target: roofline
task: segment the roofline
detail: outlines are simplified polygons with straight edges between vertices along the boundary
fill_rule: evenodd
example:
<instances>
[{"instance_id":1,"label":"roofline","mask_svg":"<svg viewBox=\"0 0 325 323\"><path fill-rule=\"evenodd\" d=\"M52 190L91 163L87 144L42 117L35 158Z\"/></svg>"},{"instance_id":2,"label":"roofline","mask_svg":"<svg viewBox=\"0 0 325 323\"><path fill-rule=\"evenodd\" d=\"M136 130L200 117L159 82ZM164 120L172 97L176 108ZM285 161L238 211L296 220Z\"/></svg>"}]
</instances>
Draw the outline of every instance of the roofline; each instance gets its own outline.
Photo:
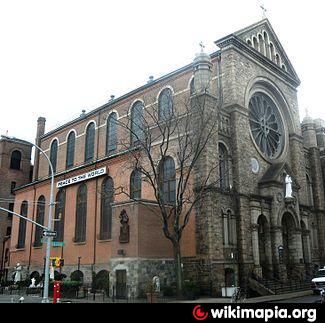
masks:
<instances>
[{"instance_id":1,"label":"roofline","mask_svg":"<svg viewBox=\"0 0 325 323\"><path fill-rule=\"evenodd\" d=\"M1 135L0 140L1 141L7 141L21 144L29 146L33 146L33 144L29 142L22 139L17 138L13 137L9 137L4 135Z\"/></svg>"},{"instance_id":2,"label":"roofline","mask_svg":"<svg viewBox=\"0 0 325 323\"><path fill-rule=\"evenodd\" d=\"M46 133L39 138L44 139L50 136L54 133L65 128L74 123L82 120L97 113L98 112L126 99L131 96L138 92L142 91L151 87L155 85L164 80L186 71L190 69L194 65L191 63L180 68L162 76L159 78L149 83L143 85L123 95L110 101L99 107L62 125ZM211 54L210 55L211 59L217 57L220 53L219 49Z\"/></svg>"}]
</instances>

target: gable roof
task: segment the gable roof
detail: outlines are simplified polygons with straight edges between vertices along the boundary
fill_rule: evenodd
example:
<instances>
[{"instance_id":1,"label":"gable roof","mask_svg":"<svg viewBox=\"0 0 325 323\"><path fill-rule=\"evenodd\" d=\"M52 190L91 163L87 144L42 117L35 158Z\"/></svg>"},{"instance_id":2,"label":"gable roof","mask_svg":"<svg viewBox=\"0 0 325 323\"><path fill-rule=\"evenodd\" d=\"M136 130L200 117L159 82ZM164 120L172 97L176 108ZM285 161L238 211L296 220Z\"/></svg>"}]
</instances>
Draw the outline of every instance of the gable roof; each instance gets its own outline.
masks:
<instances>
[{"instance_id":1,"label":"gable roof","mask_svg":"<svg viewBox=\"0 0 325 323\"><path fill-rule=\"evenodd\" d=\"M216 41L216 45L222 48L226 46L231 42L236 45L236 40L240 47L252 55L263 59L264 63L270 66L280 74L289 76L296 86L300 85L300 80L283 47L280 42L269 21L267 18L235 32Z\"/></svg>"},{"instance_id":2,"label":"gable roof","mask_svg":"<svg viewBox=\"0 0 325 323\"><path fill-rule=\"evenodd\" d=\"M297 181L294 176L290 167L285 163L284 162L280 163L272 164L267 170L264 174L262 178L260 179L259 184L264 184L272 182L284 183L282 175L285 173L289 175L292 179L293 183L294 186L299 188L300 187L297 183Z\"/></svg>"}]
</instances>

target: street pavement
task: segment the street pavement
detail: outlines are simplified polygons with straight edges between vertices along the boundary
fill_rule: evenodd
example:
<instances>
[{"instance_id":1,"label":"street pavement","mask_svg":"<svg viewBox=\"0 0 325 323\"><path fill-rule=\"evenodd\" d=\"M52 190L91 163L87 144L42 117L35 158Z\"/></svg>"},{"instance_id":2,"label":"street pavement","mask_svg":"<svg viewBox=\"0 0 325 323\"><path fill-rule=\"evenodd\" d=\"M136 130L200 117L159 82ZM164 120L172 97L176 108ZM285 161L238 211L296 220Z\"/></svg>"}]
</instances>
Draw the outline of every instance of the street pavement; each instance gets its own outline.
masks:
<instances>
[{"instance_id":1,"label":"street pavement","mask_svg":"<svg viewBox=\"0 0 325 323\"><path fill-rule=\"evenodd\" d=\"M315 303L320 301L320 295L313 295L311 291L301 291L299 292L291 293L265 296L261 297L249 298L245 300L245 303ZM12 295L6 294L0 294L0 303L21 303L20 298L23 296L24 298L23 303L41 303L42 297L38 295L21 295L16 294ZM195 300L186 300L164 299L159 300L159 302L168 303L231 303L231 298L200 298ZM84 303L112 303L112 299L106 297L104 298L101 296L96 296L95 300L91 297L87 298L73 299L62 299L61 302ZM146 300L129 300L130 303L146 303ZM124 302L128 302L125 300L120 300L117 302Z\"/></svg>"}]
</instances>

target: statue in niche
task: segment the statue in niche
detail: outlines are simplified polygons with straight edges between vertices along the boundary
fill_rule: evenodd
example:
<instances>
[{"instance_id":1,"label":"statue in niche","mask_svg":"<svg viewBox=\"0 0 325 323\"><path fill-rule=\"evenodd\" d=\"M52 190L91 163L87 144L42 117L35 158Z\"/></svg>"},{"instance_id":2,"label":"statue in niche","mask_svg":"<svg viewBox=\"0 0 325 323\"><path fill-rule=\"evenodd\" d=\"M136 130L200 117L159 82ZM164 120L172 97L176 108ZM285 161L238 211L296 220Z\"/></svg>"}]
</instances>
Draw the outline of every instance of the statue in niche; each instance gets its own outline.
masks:
<instances>
[{"instance_id":1,"label":"statue in niche","mask_svg":"<svg viewBox=\"0 0 325 323\"><path fill-rule=\"evenodd\" d=\"M120 214L120 217L119 215L121 225L120 230L119 242L122 243L128 243L129 241L129 226L128 221L129 223L129 218L125 209L123 209Z\"/></svg>"},{"instance_id":2,"label":"statue in niche","mask_svg":"<svg viewBox=\"0 0 325 323\"><path fill-rule=\"evenodd\" d=\"M22 267L19 262L18 264L17 262L16 268L15 266L15 271L14 280L15 284L21 281L22 279Z\"/></svg>"},{"instance_id":3,"label":"statue in niche","mask_svg":"<svg viewBox=\"0 0 325 323\"><path fill-rule=\"evenodd\" d=\"M287 174L285 178L285 198L293 198L292 193L292 181L291 177Z\"/></svg>"}]
</instances>

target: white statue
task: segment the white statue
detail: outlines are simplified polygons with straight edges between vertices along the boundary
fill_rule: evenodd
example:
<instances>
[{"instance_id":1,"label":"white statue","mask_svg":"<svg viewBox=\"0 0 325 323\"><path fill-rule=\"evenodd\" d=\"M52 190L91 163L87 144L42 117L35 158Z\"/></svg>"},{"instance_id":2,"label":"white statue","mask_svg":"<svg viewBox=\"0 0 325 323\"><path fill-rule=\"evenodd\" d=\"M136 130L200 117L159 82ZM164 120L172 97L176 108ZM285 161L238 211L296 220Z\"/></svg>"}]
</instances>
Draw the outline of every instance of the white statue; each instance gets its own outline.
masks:
<instances>
[{"instance_id":1,"label":"white statue","mask_svg":"<svg viewBox=\"0 0 325 323\"><path fill-rule=\"evenodd\" d=\"M35 278L31 278L31 285L30 283L29 288L35 288L36 286L35 285L36 279Z\"/></svg>"},{"instance_id":2,"label":"white statue","mask_svg":"<svg viewBox=\"0 0 325 323\"><path fill-rule=\"evenodd\" d=\"M290 176L288 175L286 175L285 180L286 189L285 192L285 198L290 198L294 197L292 195L292 180Z\"/></svg>"},{"instance_id":3,"label":"white statue","mask_svg":"<svg viewBox=\"0 0 325 323\"><path fill-rule=\"evenodd\" d=\"M21 267L20 263L17 263L17 264L15 268L15 273L14 282L16 283L22 280L22 276L21 278L22 274L21 272L22 270L22 265Z\"/></svg>"},{"instance_id":4,"label":"white statue","mask_svg":"<svg viewBox=\"0 0 325 323\"><path fill-rule=\"evenodd\" d=\"M158 293L160 292L160 280L158 276L154 276L153 279L154 291Z\"/></svg>"}]
</instances>

